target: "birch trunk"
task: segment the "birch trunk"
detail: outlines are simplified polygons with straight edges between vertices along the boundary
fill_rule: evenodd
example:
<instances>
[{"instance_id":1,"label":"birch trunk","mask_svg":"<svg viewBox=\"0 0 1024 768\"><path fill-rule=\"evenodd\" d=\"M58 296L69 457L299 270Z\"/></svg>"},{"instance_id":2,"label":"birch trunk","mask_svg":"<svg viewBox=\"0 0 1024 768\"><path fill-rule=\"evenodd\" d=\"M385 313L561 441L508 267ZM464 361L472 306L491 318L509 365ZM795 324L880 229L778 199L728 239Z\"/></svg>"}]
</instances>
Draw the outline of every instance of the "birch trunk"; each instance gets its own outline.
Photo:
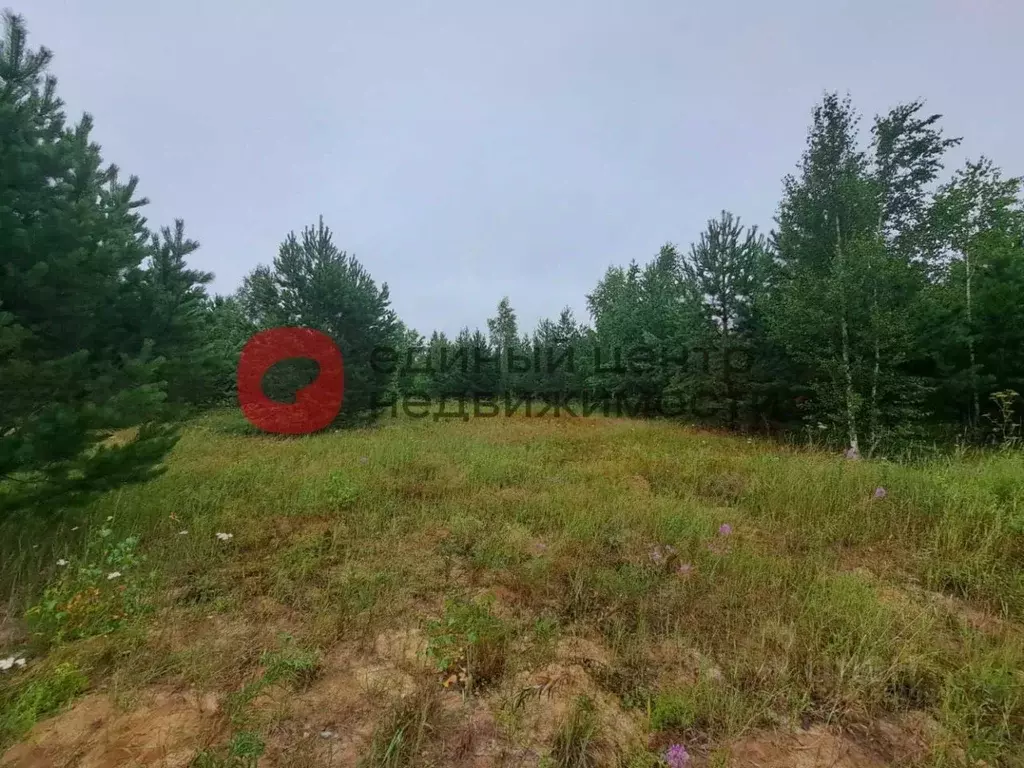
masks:
<instances>
[{"instance_id":1,"label":"birch trunk","mask_svg":"<svg viewBox=\"0 0 1024 768\"><path fill-rule=\"evenodd\" d=\"M980 405L976 369L976 358L973 334L972 309L972 276L969 252L966 248L964 252L966 275L966 310L970 372L970 382L972 398L972 427L976 429L980 423Z\"/></svg>"},{"instance_id":2,"label":"birch trunk","mask_svg":"<svg viewBox=\"0 0 1024 768\"><path fill-rule=\"evenodd\" d=\"M877 441L878 419L878 384L880 376L880 348L878 322L878 306L877 283L873 285L872 296L872 321L874 340L874 361L869 409L870 426L869 431L869 457L873 454ZM886 192L881 203L878 224L878 236L884 248L885 241L884 232L886 207L885 202ZM873 281L877 281L877 275L872 275Z\"/></svg>"},{"instance_id":3,"label":"birch trunk","mask_svg":"<svg viewBox=\"0 0 1024 768\"><path fill-rule=\"evenodd\" d=\"M859 457L860 453L856 422L855 396L850 359L850 351L849 332L847 316L847 294L845 260L842 244L840 222L837 216L836 221L837 238L836 245L837 259L839 263L840 277L841 340L842 344L842 357L843 373L845 381L845 397L848 437L850 445L850 455Z\"/></svg>"}]
</instances>

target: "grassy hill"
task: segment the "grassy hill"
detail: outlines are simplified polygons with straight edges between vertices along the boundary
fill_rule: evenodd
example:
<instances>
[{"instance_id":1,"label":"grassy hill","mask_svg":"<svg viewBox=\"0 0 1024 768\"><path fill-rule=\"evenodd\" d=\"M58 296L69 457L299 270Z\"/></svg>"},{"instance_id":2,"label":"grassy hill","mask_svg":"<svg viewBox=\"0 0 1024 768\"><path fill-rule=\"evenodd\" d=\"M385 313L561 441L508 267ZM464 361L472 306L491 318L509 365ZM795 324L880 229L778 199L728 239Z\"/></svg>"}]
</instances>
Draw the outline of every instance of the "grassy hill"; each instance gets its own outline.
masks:
<instances>
[{"instance_id":1,"label":"grassy hill","mask_svg":"<svg viewBox=\"0 0 1024 768\"><path fill-rule=\"evenodd\" d=\"M0 766L339 766L657 766L671 745L685 745L692 766L849 766L1024 765L1024 456L1008 453L907 465L862 461L658 422L605 418L386 419L378 428L289 440L252 434L237 413L216 413L193 422L176 448L167 473L153 482L108 495L57 530L4 528L0 572L12 598L0 631L0 658L26 659L0 675Z\"/></svg>"}]
</instances>

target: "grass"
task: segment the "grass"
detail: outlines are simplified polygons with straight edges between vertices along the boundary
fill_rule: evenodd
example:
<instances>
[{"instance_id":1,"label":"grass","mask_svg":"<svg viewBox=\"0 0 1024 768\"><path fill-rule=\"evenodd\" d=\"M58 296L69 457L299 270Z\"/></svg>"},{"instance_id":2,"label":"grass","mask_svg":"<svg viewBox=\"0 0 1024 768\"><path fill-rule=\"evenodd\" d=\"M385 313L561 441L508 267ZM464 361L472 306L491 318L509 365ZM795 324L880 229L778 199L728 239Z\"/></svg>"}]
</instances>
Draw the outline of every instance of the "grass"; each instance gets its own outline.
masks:
<instances>
[{"instance_id":1,"label":"grass","mask_svg":"<svg viewBox=\"0 0 1024 768\"><path fill-rule=\"evenodd\" d=\"M550 763L557 768L597 768L602 762L600 738L600 725L592 701L584 695L574 701L569 714L556 732L551 751Z\"/></svg>"},{"instance_id":2,"label":"grass","mask_svg":"<svg viewBox=\"0 0 1024 768\"><path fill-rule=\"evenodd\" d=\"M306 721L330 719L319 696L352 670L368 668L337 718L353 727L354 756L368 766L456 765L489 748L496 756L532 753L554 765L654 765L668 743L684 743L694 755L711 756L759 733L817 724L859 733L912 712L928 717L924 751L896 758L906 765L1024 766L1024 455L1011 452L913 462L847 461L830 454L656 422L609 418L385 419L377 428L292 439L253 435L233 412L197 418L176 448L165 476L113 493L58 525L8 524L3 531L0 572L16 634L0 650L28 656L26 668L0 674L0 748L17 740L34 724L86 689L110 691L129 709L136 696L160 686L222 693L228 720L218 745L195 743L196 765L245 765L265 743L267 765L328 765L348 745L322 738ZM382 663L379 637L420 636L419 656L386 661L391 673L410 677L408 696L397 683L367 684ZM569 659L561 649L583 641L592 651Z\"/></svg>"}]
</instances>

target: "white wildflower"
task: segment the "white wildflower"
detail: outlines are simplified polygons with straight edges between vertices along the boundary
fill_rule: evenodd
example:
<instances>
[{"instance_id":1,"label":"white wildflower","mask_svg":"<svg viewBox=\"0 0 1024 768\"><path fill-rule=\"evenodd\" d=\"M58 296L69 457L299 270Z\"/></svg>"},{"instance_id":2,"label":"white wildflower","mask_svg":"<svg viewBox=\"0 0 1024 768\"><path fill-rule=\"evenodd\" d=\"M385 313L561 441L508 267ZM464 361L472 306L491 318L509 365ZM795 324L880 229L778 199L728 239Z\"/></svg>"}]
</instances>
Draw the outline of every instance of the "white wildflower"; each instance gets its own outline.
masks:
<instances>
[{"instance_id":1,"label":"white wildflower","mask_svg":"<svg viewBox=\"0 0 1024 768\"><path fill-rule=\"evenodd\" d=\"M70 529L73 533L73 531L77 531L79 528L79 526L75 526Z\"/></svg>"},{"instance_id":2,"label":"white wildflower","mask_svg":"<svg viewBox=\"0 0 1024 768\"><path fill-rule=\"evenodd\" d=\"M113 580L118 578L122 575L120 571L114 571L108 574L107 575L107 580Z\"/></svg>"},{"instance_id":3,"label":"white wildflower","mask_svg":"<svg viewBox=\"0 0 1024 768\"><path fill-rule=\"evenodd\" d=\"M69 561L63 558L56 561L56 565L60 567L64 567L68 565Z\"/></svg>"},{"instance_id":4,"label":"white wildflower","mask_svg":"<svg viewBox=\"0 0 1024 768\"><path fill-rule=\"evenodd\" d=\"M183 535L188 535L188 530L183 530L179 531L179 535L185 536Z\"/></svg>"},{"instance_id":5,"label":"white wildflower","mask_svg":"<svg viewBox=\"0 0 1024 768\"><path fill-rule=\"evenodd\" d=\"M228 541L233 538L233 534L231 533L218 532L215 535L218 540L223 541Z\"/></svg>"},{"instance_id":6,"label":"white wildflower","mask_svg":"<svg viewBox=\"0 0 1024 768\"><path fill-rule=\"evenodd\" d=\"M23 657L17 658L14 655L0 660L0 671L8 671L14 667L25 667L26 661Z\"/></svg>"}]
</instances>

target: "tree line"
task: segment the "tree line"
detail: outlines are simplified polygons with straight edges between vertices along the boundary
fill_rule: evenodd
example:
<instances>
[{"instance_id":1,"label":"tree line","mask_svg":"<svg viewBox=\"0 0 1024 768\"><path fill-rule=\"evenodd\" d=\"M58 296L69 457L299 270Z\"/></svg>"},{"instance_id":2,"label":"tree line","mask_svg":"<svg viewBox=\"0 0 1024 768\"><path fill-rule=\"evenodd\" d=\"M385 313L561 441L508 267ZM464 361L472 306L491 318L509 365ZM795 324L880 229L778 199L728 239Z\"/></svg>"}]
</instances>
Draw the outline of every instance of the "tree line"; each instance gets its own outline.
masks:
<instances>
[{"instance_id":1,"label":"tree line","mask_svg":"<svg viewBox=\"0 0 1024 768\"><path fill-rule=\"evenodd\" d=\"M1024 215L1020 178L1006 176L984 156L943 176L945 154L961 142L943 134L940 115L928 113L920 100L900 105L873 119L868 136L859 134L861 118L848 98L829 93L813 109L806 148L794 172L785 178L774 229L765 236L727 210L711 220L686 252L667 243L649 263L609 268L587 299L592 325L580 324L566 308L556 320L543 320L531 334L520 334L509 299L502 299L486 333L465 329L452 341L440 333L412 340L432 365L413 365L420 379L400 383L403 390L445 397L514 392L632 397L641 409L671 396L676 411L734 428L768 430L821 429L855 456L909 438L1013 441L1019 434L1019 392L1024 391ZM579 350L574 366L537 365L537 350L569 347ZM640 352L632 364L617 357L621 350ZM534 357L526 372L511 362ZM460 356L452 350L466 349L457 366L443 362Z\"/></svg>"},{"instance_id":2,"label":"tree line","mask_svg":"<svg viewBox=\"0 0 1024 768\"><path fill-rule=\"evenodd\" d=\"M356 257L338 248L324 220L287 235L270 263L256 267L229 297L210 294L211 274L188 266L200 245L186 234L184 221L151 227L133 175L125 179L91 138L92 118L69 122L48 69L52 53L29 47L23 19L8 12L4 17L0 59L0 511L64 509L112 487L152 476L177 439L176 425L187 412L234 402L236 361L247 339L258 330L283 325L309 326L332 336L345 356L346 389L339 425L365 423L400 397L625 397L644 404L673 399L682 415L741 430L821 429L854 455L911 435L1016 438L1018 394L1024 390L1024 215L1020 182L983 157L945 174L944 155L958 144L919 101L898 106L873 120L868 135L859 134L860 117L849 100L830 93L813 110L805 153L784 183L774 229L765 235L727 211L712 219L686 251L668 243L647 263L610 267L587 297L589 323L567 310L526 332L506 296L484 330L465 328L453 339L435 330L428 337L402 323L392 308L387 284L378 284ZM268 395L286 401L317 374L308 361L286 361L264 379Z\"/></svg>"}]
</instances>

